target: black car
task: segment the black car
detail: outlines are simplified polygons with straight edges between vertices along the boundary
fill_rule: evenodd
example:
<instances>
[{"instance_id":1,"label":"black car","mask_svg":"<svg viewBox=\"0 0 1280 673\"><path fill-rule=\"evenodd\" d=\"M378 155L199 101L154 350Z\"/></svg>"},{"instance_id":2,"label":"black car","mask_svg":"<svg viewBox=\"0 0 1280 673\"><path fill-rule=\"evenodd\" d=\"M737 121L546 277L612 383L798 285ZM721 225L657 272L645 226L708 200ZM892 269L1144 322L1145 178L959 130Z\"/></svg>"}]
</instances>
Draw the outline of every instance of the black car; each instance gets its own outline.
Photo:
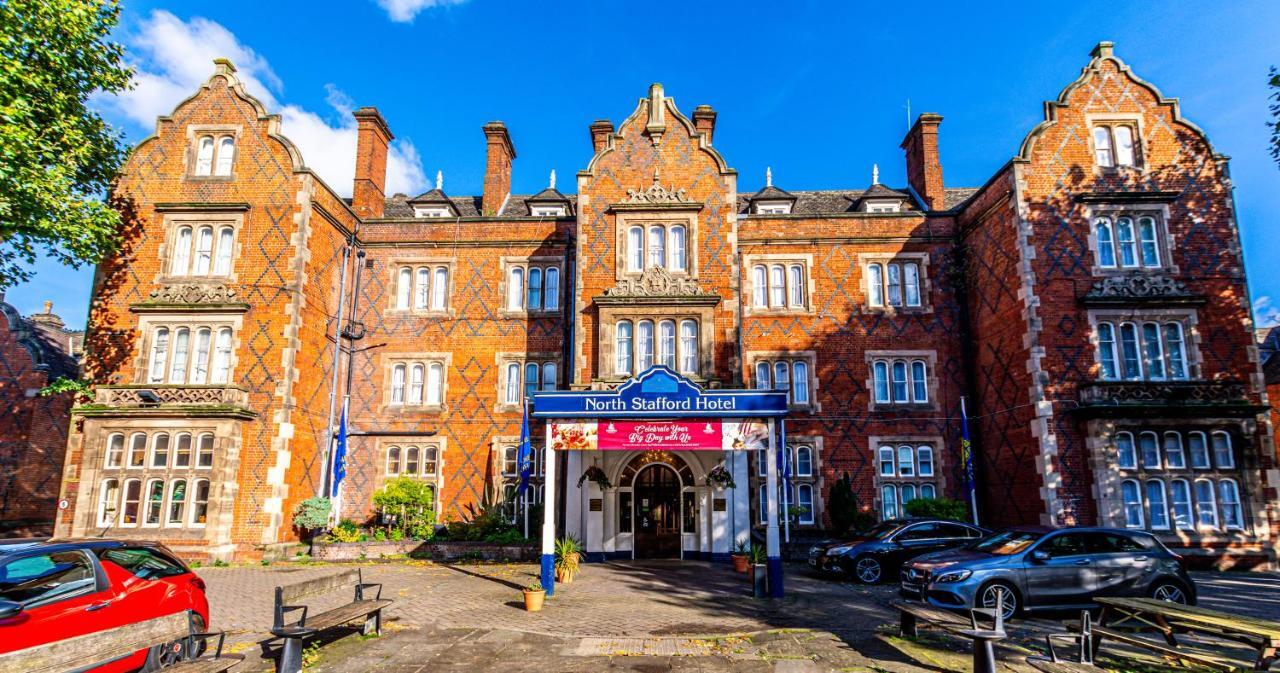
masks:
<instances>
[{"instance_id":1,"label":"black car","mask_svg":"<svg viewBox=\"0 0 1280 673\"><path fill-rule=\"evenodd\" d=\"M949 520L923 518L889 519L847 540L810 548L809 565L819 572L836 572L851 576L859 582L873 585L886 577L896 577L902 563L923 554L961 547L990 534L988 530L969 524Z\"/></svg>"}]
</instances>

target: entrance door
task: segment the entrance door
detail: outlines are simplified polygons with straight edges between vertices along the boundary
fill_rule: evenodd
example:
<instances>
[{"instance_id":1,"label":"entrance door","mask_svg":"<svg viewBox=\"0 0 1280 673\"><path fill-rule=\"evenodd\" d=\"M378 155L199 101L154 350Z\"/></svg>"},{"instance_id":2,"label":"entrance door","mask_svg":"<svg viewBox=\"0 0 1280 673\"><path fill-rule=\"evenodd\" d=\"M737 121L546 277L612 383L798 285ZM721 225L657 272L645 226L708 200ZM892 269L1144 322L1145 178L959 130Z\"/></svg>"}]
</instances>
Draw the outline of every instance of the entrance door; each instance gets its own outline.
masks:
<instances>
[{"instance_id":1,"label":"entrance door","mask_svg":"<svg viewBox=\"0 0 1280 673\"><path fill-rule=\"evenodd\" d=\"M660 464L654 464L644 468L636 478L633 485L636 529L634 538L636 558L679 558L681 550L680 513L680 484L677 474L670 467Z\"/></svg>"}]
</instances>

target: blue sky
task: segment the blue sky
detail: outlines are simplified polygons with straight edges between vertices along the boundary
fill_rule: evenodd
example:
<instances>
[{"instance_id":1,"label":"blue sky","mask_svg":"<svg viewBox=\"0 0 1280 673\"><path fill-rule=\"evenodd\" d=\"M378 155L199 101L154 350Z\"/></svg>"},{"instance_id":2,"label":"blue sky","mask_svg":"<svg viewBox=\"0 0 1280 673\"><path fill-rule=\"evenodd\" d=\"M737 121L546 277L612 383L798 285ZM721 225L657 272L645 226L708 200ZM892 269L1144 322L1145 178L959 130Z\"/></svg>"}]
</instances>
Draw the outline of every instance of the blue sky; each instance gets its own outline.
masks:
<instances>
[{"instance_id":1,"label":"blue sky","mask_svg":"<svg viewBox=\"0 0 1280 673\"><path fill-rule=\"evenodd\" d=\"M771 165L776 184L787 189L860 188L869 183L872 163L879 163L882 181L895 186L905 182L900 142L906 127L906 108L942 113L941 154L948 186L978 186L1015 153L1023 136L1042 118L1042 105L1078 75L1096 41L1110 40L1135 72L1182 102L1184 115L1207 131L1217 150L1230 156L1252 292L1264 321L1280 317L1280 277L1265 271L1280 252L1280 171L1267 153L1267 67L1280 64L1280 2L1207 2L946 3L729 2L683 4L675 11L660 3L403 0L162 2L126 0L119 36L139 70L138 88L123 98L96 102L133 142L152 131L154 115L166 113L211 73L213 56L231 56L255 92L284 117L284 132L301 146L305 159L344 195L349 193L355 137L348 110L365 104L379 107L396 135L389 181L401 191L419 190L441 169L450 195L480 193L484 161L483 122L505 120L517 149L513 190L526 193L541 190L554 167L563 189L590 157L587 125L596 118L622 121L651 82L660 81L684 112L706 103L719 110L715 144L740 174L740 190L757 190ZM84 326L92 269L69 270L45 261L32 282L10 290L6 299L24 313L37 312L48 298L70 326Z\"/></svg>"}]
</instances>

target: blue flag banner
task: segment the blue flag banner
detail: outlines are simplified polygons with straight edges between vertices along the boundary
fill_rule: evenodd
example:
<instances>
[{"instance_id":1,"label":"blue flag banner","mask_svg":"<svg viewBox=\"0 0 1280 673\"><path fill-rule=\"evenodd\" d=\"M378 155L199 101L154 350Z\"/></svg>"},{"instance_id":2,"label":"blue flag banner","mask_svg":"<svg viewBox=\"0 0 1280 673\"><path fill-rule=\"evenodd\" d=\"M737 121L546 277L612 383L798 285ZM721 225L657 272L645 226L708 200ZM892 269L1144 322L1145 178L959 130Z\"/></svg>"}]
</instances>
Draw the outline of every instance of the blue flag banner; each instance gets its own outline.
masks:
<instances>
[{"instance_id":1,"label":"blue flag banner","mask_svg":"<svg viewBox=\"0 0 1280 673\"><path fill-rule=\"evenodd\" d=\"M342 481L346 475L345 457L347 452L348 432L348 410L349 400L344 400L334 447L333 458L331 497L336 498Z\"/></svg>"},{"instance_id":2,"label":"blue flag banner","mask_svg":"<svg viewBox=\"0 0 1280 673\"><path fill-rule=\"evenodd\" d=\"M978 517L974 469L972 448L965 399L961 397L961 464L963 468L964 486L967 500L971 505L974 525L978 525Z\"/></svg>"},{"instance_id":3,"label":"blue flag banner","mask_svg":"<svg viewBox=\"0 0 1280 673\"><path fill-rule=\"evenodd\" d=\"M517 462L520 479L517 494L523 496L529 485L529 481L533 468L534 453L531 446L529 424L528 404L526 399L522 421L520 441L517 454Z\"/></svg>"}]
</instances>

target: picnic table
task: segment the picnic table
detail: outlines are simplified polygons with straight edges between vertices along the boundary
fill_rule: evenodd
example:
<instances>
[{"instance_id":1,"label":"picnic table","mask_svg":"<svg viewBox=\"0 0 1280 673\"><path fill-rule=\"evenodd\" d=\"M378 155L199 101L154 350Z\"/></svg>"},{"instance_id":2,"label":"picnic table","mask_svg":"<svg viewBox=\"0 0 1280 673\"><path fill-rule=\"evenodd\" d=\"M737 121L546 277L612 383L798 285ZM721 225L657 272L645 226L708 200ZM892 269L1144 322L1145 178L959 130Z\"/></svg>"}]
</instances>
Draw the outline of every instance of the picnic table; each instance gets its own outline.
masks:
<instances>
[{"instance_id":1,"label":"picnic table","mask_svg":"<svg viewBox=\"0 0 1280 673\"><path fill-rule=\"evenodd\" d=\"M1093 631L1093 648L1095 655L1101 641L1106 637L1148 649L1173 658L1183 658L1223 670L1233 670L1237 668L1224 661L1210 659L1179 650L1175 634L1186 632L1205 634L1244 644L1254 649L1256 654L1252 669L1265 671L1276 658L1280 643L1280 623L1252 617L1233 615L1203 608L1148 598L1122 598L1100 597L1093 599L1103 608ZM1132 626L1144 626L1160 632L1164 639L1164 644L1123 634L1114 629Z\"/></svg>"}]
</instances>

